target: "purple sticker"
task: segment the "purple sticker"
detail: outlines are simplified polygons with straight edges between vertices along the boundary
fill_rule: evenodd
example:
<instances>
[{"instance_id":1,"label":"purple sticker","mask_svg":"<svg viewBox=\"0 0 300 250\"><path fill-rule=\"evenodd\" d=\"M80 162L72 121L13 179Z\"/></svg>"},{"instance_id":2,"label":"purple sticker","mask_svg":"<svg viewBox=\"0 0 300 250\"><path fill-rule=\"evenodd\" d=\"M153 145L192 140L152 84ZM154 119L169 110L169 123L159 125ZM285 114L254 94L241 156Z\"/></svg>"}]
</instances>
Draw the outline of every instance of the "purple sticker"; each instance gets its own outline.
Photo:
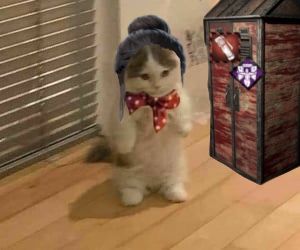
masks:
<instances>
[{"instance_id":1,"label":"purple sticker","mask_svg":"<svg viewBox=\"0 0 300 250\"><path fill-rule=\"evenodd\" d=\"M244 86L248 90L253 87L256 82L262 77L263 73L262 69L253 61L249 58L246 58L245 60L240 63L236 68L235 66L231 72L230 72L232 76Z\"/></svg>"}]
</instances>

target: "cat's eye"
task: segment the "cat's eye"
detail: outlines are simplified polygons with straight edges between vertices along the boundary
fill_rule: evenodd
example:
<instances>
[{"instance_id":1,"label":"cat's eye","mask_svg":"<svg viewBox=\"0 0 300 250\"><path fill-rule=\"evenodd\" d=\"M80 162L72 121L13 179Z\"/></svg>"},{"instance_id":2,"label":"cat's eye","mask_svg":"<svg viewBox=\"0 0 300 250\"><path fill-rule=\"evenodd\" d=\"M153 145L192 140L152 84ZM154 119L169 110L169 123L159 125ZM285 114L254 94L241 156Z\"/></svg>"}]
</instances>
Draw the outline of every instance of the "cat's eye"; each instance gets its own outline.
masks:
<instances>
[{"instance_id":1,"label":"cat's eye","mask_svg":"<svg viewBox=\"0 0 300 250\"><path fill-rule=\"evenodd\" d=\"M165 77L169 75L169 70L164 70L163 72L162 70L161 77Z\"/></svg>"},{"instance_id":2,"label":"cat's eye","mask_svg":"<svg viewBox=\"0 0 300 250\"><path fill-rule=\"evenodd\" d=\"M149 78L150 78L148 74L142 74L141 73L140 78L144 80L149 80Z\"/></svg>"}]
</instances>

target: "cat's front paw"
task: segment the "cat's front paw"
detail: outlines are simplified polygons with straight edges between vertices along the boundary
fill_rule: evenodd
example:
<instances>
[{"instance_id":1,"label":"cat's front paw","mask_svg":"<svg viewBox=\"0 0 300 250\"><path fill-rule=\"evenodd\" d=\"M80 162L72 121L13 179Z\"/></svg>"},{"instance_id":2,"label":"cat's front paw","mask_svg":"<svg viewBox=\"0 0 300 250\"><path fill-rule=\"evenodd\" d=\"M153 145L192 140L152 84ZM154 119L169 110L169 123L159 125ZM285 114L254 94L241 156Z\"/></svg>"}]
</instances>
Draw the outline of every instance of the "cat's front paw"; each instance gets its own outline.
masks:
<instances>
[{"instance_id":1,"label":"cat's front paw","mask_svg":"<svg viewBox=\"0 0 300 250\"><path fill-rule=\"evenodd\" d=\"M187 200L187 193L185 189L183 184L179 184L168 187L165 187L162 192L163 192L164 196L170 201L175 202L183 202Z\"/></svg>"},{"instance_id":2,"label":"cat's front paw","mask_svg":"<svg viewBox=\"0 0 300 250\"><path fill-rule=\"evenodd\" d=\"M121 197L123 205L128 206L134 206L142 202L143 198L143 192L140 190L136 188L125 188L121 190Z\"/></svg>"}]
</instances>

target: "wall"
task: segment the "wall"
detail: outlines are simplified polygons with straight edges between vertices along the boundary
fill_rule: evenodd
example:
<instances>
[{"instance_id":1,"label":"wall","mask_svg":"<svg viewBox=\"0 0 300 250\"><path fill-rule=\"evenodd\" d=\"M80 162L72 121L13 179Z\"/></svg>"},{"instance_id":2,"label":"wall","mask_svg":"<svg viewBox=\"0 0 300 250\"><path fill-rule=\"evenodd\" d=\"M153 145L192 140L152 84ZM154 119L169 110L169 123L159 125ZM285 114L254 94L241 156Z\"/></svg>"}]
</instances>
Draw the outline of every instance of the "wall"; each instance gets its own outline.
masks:
<instances>
[{"instance_id":1,"label":"wall","mask_svg":"<svg viewBox=\"0 0 300 250\"><path fill-rule=\"evenodd\" d=\"M119 0L95 0L95 7L97 11L96 18L96 25L97 35L96 39L97 43L97 66L98 70L97 74L97 78L99 82L98 91L99 95L98 96L98 118L97 122L101 125L102 131L105 135L108 133L110 126L109 122L113 114L117 117L117 113L112 111L117 109L116 107L119 103L119 86L116 75L114 71L114 62L116 50L120 41L120 31L119 8Z\"/></svg>"},{"instance_id":2,"label":"wall","mask_svg":"<svg viewBox=\"0 0 300 250\"><path fill-rule=\"evenodd\" d=\"M121 39L123 40L127 35L127 28L129 23L135 18L142 15L151 14L158 15L167 21L171 29L171 33L178 38L184 47L187 58L188 67L185 76L185 83L193 102L194 116L199 122L207 122L209 117L209 103L207 85L207 77L208 73L207 64L207 56L203 38L203 16L219 1L215 0L191 0L187 1L181 0L150 0L146 1L136 0L120 0L120 23Z\"/></svg>"},{"instance_id":3,"label":"wall","mask_svg":"<svg viewBox=\"0 0 300 250\"><path fill-rule=\"evenodd\" d=\"M97 43L99 44L97 53L98 57L99 100L99 122L102 126L104 134L109 130L109 125L108 121L112 114L116 117L117 113L111 111L118 109L113 105L118 105L119 92L118 87L117 77L113 71L115 53L119 42L127 36L127 28L129 23L138 16L149 14L154 14L159 16L167 21L171 29L172 34L178 38L184 47L187 58L187 71L185 75L185 84L192 98L195 120L201 123L207 123L209 116L209 105L207 85L207 63L206 50L203 39L203 16L216 4L217 0L189 0L188 2L183 0L101 0L96 1L97 15Z\"/></svg>"}]
</instances>

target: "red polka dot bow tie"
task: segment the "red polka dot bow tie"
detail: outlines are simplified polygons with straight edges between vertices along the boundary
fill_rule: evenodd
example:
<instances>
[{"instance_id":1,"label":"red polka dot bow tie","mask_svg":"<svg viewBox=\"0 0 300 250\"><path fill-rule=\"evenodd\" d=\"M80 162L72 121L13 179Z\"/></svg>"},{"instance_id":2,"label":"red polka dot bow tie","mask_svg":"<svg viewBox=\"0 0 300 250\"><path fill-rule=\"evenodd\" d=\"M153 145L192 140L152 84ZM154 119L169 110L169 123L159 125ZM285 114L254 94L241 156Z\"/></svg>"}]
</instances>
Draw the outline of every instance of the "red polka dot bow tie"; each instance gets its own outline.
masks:
<instances>
[{"instance_id":1,"label":"red polka dot bow tie","mask_svg":"<svg viewBox=\"0 0 300 250\"><path fill-rule=\"evenodd\" d=\"M165 126L167 119L167 109L173 109L178 106L180 102L180 98L176 90L172 90L171 92L164 96L160 97L153 97L144 92L140 93L136 93L126 92L125 100L130 114L131 114L135 111L140 107L148 105L152 108L153 112L153 122L155 131L158 132Z\"/></svg>"}]
</instances>

